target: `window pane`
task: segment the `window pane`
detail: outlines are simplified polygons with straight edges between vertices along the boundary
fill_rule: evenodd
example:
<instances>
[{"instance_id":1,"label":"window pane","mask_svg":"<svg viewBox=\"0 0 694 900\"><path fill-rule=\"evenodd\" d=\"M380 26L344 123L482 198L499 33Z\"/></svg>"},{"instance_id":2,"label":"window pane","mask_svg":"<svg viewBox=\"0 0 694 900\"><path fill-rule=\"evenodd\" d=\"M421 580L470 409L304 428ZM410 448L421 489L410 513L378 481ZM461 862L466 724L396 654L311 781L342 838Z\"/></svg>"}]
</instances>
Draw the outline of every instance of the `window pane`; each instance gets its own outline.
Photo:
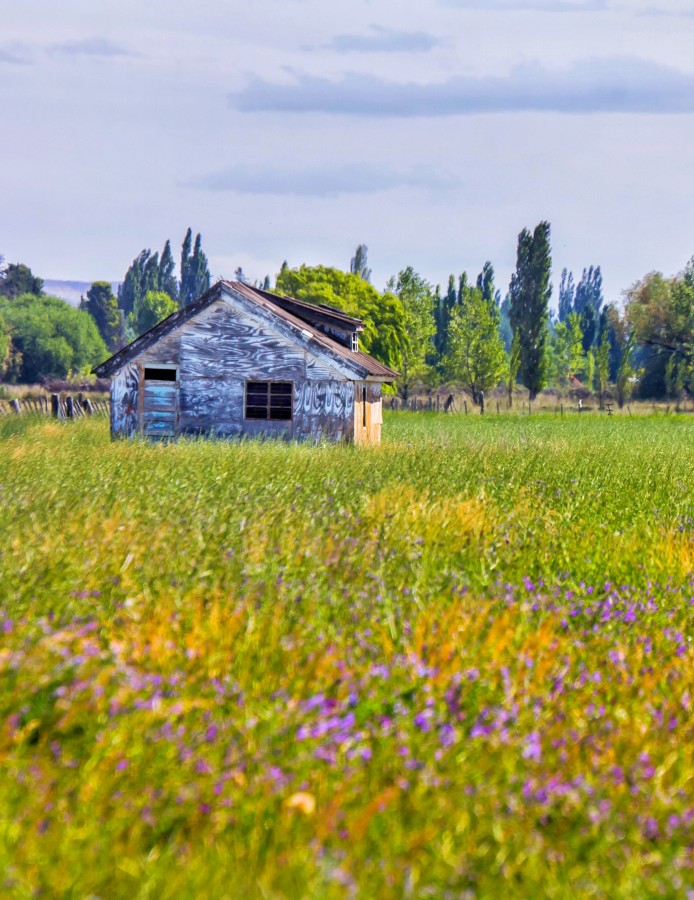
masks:
<instances>
[{"instance_id":1,"label":"window pane","mask_svg":"<svg viewBox=\"0 0 694 900\"><path fill-rule=\"evenodd\" d=\"M167 368L145 367L144 374L144 379L147 380L168 381L172 382L176 381L177 372L175 368Z\"/></svg>"},{"instance_id":2,"label":"window pane","mask_svg":"<svg viewBox=\"0 0 694 900\"><path fill-rule=\"evenodd\" d=\"M247 398L259 401L267 401L269 383L264 383L250 382L247 386Z\"/></svg>"},{"instance_id":3,"label":"window pane","mask_svg":"<svg viewBox=\"0 0 694 900\"><path fill-rule=\"evenodd\" d=\"M267 406L253 406L247 405L246 410L246 418L251 419L262 419L264 420L268 418L268 411Z\"/></svg>"}]
</instances>

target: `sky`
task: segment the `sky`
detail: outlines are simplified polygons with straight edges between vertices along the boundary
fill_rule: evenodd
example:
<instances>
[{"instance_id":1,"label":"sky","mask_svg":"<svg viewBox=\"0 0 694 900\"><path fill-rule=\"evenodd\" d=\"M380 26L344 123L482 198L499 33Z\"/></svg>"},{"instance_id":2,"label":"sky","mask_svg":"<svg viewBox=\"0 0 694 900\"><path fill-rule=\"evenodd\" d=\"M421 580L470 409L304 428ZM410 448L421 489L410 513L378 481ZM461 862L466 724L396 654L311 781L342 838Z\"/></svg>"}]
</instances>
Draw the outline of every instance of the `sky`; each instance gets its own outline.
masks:
<instances>
[{"instance_id":1,"label":"sky","mask_svg":"<svg viewBox=\"0 0 694 900\"><path fill-rule=\"evenodd\" d=\"M6 4L0 19L0 253L7 262L24 262L45 279L120 280L141 248L160 250L168 237L177 255L187 226L201 234L213 278L232 278L239 265L251 280L276 275L283 261L348 267L357 244L366 243L376 288L409 265L435 285L466 270L473 278L490 259L503 294L514 269L518 233L546 219L552 226L554 303L561 271L601 265L607 301L619 302L623 290L652 270L677 273L694 253L694 8L692 0L277 0L196 0L195 4L178 0L26 0Z\"/></svg>"}]
</instances>

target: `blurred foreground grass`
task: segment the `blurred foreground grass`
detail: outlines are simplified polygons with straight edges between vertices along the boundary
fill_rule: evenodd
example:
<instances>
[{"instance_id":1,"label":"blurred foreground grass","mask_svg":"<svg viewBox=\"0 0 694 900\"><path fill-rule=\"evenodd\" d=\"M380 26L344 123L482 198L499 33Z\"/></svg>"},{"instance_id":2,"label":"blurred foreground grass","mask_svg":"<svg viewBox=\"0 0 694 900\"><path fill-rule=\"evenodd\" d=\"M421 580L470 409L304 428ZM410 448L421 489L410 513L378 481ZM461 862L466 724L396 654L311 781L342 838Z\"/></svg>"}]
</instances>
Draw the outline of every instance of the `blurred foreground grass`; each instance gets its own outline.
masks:
<instances>
[{"instance_id":1,"label":"blurred foreground grass","mask_svg":"<svg viewBox=\"0 0 694 900\"><path fill-rule=\"evenodd\" d=\"M694 585L694 426L682 418L472 418L406 413L386 416L382 448L190 441L167 446L109 441L105 423L82 421L66 426L29 418L0 420L0 760L0 891L15 896L190 897L509 896L679 896L693 885L694 755L692 740Z\"/></svg>"}]
</instances>

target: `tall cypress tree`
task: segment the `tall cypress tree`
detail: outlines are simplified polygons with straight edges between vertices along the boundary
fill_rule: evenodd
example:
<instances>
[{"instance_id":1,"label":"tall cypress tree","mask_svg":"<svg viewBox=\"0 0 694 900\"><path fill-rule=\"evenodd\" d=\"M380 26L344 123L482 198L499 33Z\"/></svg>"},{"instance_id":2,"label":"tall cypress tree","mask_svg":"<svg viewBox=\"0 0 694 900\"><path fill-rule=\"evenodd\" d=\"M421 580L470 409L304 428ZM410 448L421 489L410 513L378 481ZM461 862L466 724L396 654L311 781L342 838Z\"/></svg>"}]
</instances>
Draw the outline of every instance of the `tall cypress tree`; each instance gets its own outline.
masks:
<instances>
[{"instance_id":1,"label":"tall cypress tree","mask_svg":"<svg viewBox=\"0 0 694 900\"><path fill-rule=\"evenodd\" d=\"M179 303L181 307L189 304L210 287L210 275L207 258L201 248L201 236L198 232L191 254L192 234L191 229L188 228L182 245L181 262L181 277Z\"/></svg>"},{"instance_id":2,"label":"tall cypress tree","mask_svg":"<svg viewBox=\"0 0 694 900\"><path fill-rule=\"evenodd\" d=\"M171 248L170 241L167 240L164 247L159 264L158 283L158 291L166 293L174 300L178 300L178 285L175 273L175 263Z\"/></svg>"},{"instance_id":3,"label":"tall cypress tree","mask_svg":"<svg viewBox=\"0 0 694 900\"><path fill-rule=\"evenodd\" d=\"M532 234L525 228L518 237L517 261L516 270L511 279L510 292L510 317L514 335L518 336L520 352L520 376L522 383L528 388L531 401L545 385L547 377L547 344L549 328L549 304L552 288L550 282L551 261L550 238L550 224L544 220L537 226Z\"/></svg>"},{"instance_id":4,"label":"tall cypress tree","mask_svg":"<svg viewBox=\"0 0 694 900\"><path fill-rule=\"evenodd\" d=\"M574 311L574 305L575 287L573 273L564 268L561 274L558 302L558 316L560 322L565 322L570 314Z\"/></svg>"},{"instance_id":5,"label":"tall cypress tree","mask_svg":"<svg viewBox=\"0 0 694 900\"><path fill-rule=\"evenodd\" d=\"M151 251L147 251L148 255L144 264L142 286L142 296L149 292L158 292L159 288L159 258L158 253L151 254Z\"/></svg>"},{"instance_id":6,"label":"tall cypress tree","mask_svg":"<svg viewBox=\"0 0 694 900\"><path fill-rule=\"evenodd\" d=\"M191 253L192 247L192 229L189 227L186 232L183 242L181 252L180 275L179 306L183 307L189 302L189 298L192 292L191 277L191 271L192 257Z\"/></svg>"},{"instance_id":7,"label":"tall cypress tree","mask_svg":"<svg viewBox=\"0 0 694 900\"><path fill-rule=\"evenodd\" d=\"M201 243L201 235L198 233L195 241L192 260L193 280L193 297L190 299L195 299L207 291L210 286L210 275L208 261L206 256L202 250Z\"/></svg>"},{"instance_id":8,"label":"tall cypress tree","mask_svg":"<svg viewBox=\"0 0 694 900\"><path fill-rule=\"evenodd\" d=\"M595 267L591 265L588 270L584 268L581 279L576 287L574 305L575 311L580 315L582 332L584 336L583 345L585 353L593 346L596 341L598 322L603 304L602 277L600 266Z\"/></svg>"},{"instance_id":9,"label":"tall cypress tree","mask_svg":"<svg viewBox=\"0 0 694 900\"><path fill-rule=\"evenodd\" d=\"M350 272L357 275L365 281L370 282L372 272L368 265L368 247L364 244L359 244L356 249L355 254L350 263Z\"/></svg>"},{"instance_id":10,"label":"tall cypress tree","mask_svg":"<svg viewBox=\"0 0 694 900\"><path fill-rule=\"evenodd\" d=\"M87 292L86 299L82 300L80 307L90 313L95 322L101 336L110 351L116 351L124 342L121 319L119 312L116 296L112 293L111 283L100 281L93 283Z\"/></svg>"},{"instance_id":11,"label":"tall cypress tree","mask_svg":"<svg viewBox=\"0 0 694 900\"><path fill-rule=\"evenodd\" d=\"M487 303L492 311L495 306L499 306L495 303L494 268L491 262L488 261L484 264L482 272L478 275L477 282L477 288L481 291L483 298Z\"/></svg>"},{"instance_id":12,"label":"tall cypress tree","mask_svg":"<svg viewBox=\"0 0 694 900\"><path fill-rule=\"evenodd\" d=\"M149 250L142 250L138 256L134 259L126 273L123 281L118 290L118 305L126 317L131 314L136 303L145 295L145 268L151 254Z\"/></svg>"}]
</instances>

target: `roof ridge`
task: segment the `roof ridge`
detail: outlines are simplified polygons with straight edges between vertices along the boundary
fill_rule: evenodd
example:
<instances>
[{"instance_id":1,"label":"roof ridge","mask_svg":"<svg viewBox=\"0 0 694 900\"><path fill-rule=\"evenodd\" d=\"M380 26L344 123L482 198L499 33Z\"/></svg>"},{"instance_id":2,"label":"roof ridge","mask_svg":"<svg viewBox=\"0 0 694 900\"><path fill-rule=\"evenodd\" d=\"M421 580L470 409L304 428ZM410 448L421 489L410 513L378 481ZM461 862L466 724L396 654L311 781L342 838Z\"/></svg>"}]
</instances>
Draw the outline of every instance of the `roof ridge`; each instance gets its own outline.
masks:
<instances>
[{"instance_id":1,"label":"roof ridge","mask_svg":"<svg viewBox=\"0 0 694 900\"><path fill-rule=\"evenodd\" d=\"M362 351L355 352L320 330L310 322L273 301L277 296L241 282L220 280L190 304L178 310L111 356L91 371L100 376L107 376L133 358L146 350L161 338L220 298L224 287L228 288L262 308L264 301L272 307L271 311L299 331L305 330L310 338L325 350L330 351L348 365L371 376L394 380L397 376L396 372ZM286 297L288 301L309 307L314 306Z\"/></svg>"}]
</instances>

